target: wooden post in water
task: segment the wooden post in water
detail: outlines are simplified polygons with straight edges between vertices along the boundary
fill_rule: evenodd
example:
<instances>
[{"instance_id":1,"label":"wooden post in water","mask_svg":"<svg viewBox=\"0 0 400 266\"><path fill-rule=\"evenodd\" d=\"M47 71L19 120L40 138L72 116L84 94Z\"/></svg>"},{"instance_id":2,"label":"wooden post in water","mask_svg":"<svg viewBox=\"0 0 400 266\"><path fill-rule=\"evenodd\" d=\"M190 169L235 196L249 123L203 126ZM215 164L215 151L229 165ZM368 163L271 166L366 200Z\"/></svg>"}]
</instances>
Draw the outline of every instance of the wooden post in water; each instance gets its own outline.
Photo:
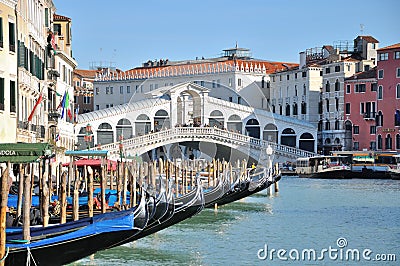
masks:
<instances>
[{"instance_id":1,"label":"wooden post in water","mask_svg":"<svg viewBox=\"0 0 400 266\"><path fill-rule=\"evenodd\" d=\"M106 179L107 171L106 166L104 163L104 159L102 159L103 163L102 161L101 170L102 168L101 178L100 183L101 181L101 213L105 213L106 211L106 199L105 195L106 187Z\"/></svg>"},{"instance_id":2,"label":"wooden post in water","mask_svg":"<svg viewBox=\"0 0 400 266\"><path fill-rule=\"evenodd\" d=\"M1 198L0 205L0 259L4 258L6 253L6 215L7 211L8 193L8 182L9 164L8 162L8 166L4 171L0 167L1 179L0 194ZM0 265L4 265L4 261L0 261Z\"/></svg>"},{"instance_id":3,"label":"wooden post in water","mask_svg":"<svg viewBox=\"0 0 400 266\"><path fill-rule=\"evenodd\" d=\"M88 215L89 217L93 217L93 190L94 192L93 185L93 169L89 166L87 169L89 174L88 179Z\"/></svg>"},{"instance_id":4,"label":"wooden post in water","mask_svg":"<svg viewBox=\"0 0 400 266\"><path fill-rule=\"evenodd\" d=\"M73 168L73 156L70 156L70 160L68 170L68 182L67 180L68 184L67 193L68 197L70 197L71 184L74 173Z\"/></svg>"},{"instance_id":5,"label":"wooden post in water","mask_svg":"<svg viewBox=\"0 0 400 266\"><path fill-rule=\"evenodd\" d=\"M132 182L131 187L132 187L131 191L131 195L130 199L131 207L135 207L136 206L137 196L136 190L137 185L136 184L137 182L138 166L136 162L135 161L133 165L132 178Z\"/></svg>"},{"instance_id":6,"label":"wooden post in water","mask_svg":"<svg viewBox=\"0 0 400 266\"><path fill-rule=\"evenodd\" d=\"M19 183L17 207L17 218L21 216L22 214L22 210L23 192L23 188L25 172L25 166L24 164L20 164L19 180L18 181Z\"/></svg>"},{"instance_id":7,"label":"wooden post in water","mask_svg":"<svg viewBox=\"0 0 400 266\"><path fill-rule=\"evenodd\" d=\"M45 163L45 171L43 177L43 198L42 202L43 208L42 206L43 227L44 227L48 226L49 218L49 206L50 196L48 184L49 178L49 170L48 163Z\"/></svg>"},{"instance_id":8,"label":"wooden post in water","mask_svg":"<svg viewBox=\"0 0 400 266\"><path fill-rule=\"evenodd\" d=\"M211 173L212 175L211 168L212 170L211 162L208 162L207 168L208 174L208 188L210 187Z\"/></svg>"},{"instance_id":9,"label":"wooden post in water","mask_svg":"<svg viewBox=\"0 0 400 266\"><path fill-rule=\"evenodd\" d=\"M121 203L122 205L121 198L122 183L121 172L121 164L118 160L117 162L116 177L117 195L116 207L120 210L121 210Z\"/></svg>"},{"instance_id":10,"label":"wooden post in water","mask_svg":"<svg viewBox=\"0 0 400 266\"><path fill-rule=\"evenodd\" d=\"M29 241L30 241L30 217L31 197L31 177L30 173L26 175L25 176L23 190L24 190L23 207L23 239ZM31 166L29 171L33 172L33 170Z\"/></svg>"},{"instance_id":11,"label":"wooden post in water","mask_svg":"<svg viewBox=\"0 0 400 266\"><path fill-rule=\"evenodd\" d=\"M123 204L123 209L127 209L127 193L128 173L128 169L126 164L125 162L121 165L123 165L123 199L122 206Z\"/></svg>"},{"instance_id":12,"label":"wooden post in water","mask_svg":"<svg viewBox=\"0 0 400 266\"><path fill-rule=\"evenodd\" d=\"M60 223L62 224L66 222L66 215L67 199L66 201L67 195L66 191L67 181L67 174L65 171L61 176L61 191L60 206L61 210L60 219Z\"/></svg>"},{"instance_id":13,"label":"wooden post in water","mask_svg":"<svg viewBox=\"0 0 400 266\"><path fill-rule=\"evenodd\" d=\"M178 169L176 163L176 159L174 159L174 173L175 179L176 193L175 193L176 195L174 196L178 197L179 193L179 184L178 173Z\"/></svg>"},{"instance_id":14,"label":"wooden post in water","mask_svg":"<svg viewBox=\"0 0 400 266\"><path fill-rule=\"evenodd\" d=\"M75 221L79 219L79 192L80 180L79 173L77 168L75 168L75 178L74 182L73 199L73 220Z\"/></svg>"}]
</instances>

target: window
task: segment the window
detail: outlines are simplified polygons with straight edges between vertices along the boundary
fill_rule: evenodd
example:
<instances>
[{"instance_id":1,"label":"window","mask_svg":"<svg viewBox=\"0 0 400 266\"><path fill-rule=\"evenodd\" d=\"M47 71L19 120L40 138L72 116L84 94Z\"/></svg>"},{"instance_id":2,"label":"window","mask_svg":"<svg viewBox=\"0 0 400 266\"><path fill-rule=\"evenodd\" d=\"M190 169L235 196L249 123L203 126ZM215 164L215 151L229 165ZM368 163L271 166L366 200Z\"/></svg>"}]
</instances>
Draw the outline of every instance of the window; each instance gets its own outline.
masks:
<instances>
[{"instance_id":1,"label":"window","mask_svg":"<svg viewBox=\"0 0 400 266\"><path fill-rule=\"evenodd\" d=\"M57 35L61 36L62 34L61 28L61 24L54 24L53 29L54 29L54 33Z\"/></svg>"},{"instance_id":2,"label":"window","mask_svg":"<svg viewBox=\"0 0 400 266\"><path fill-rule=\"evenodd\" d=\"M106 108L109 108L111 106L108 104L106 104Z\"/></svg>"},{"instance_id":3,"label":"window","mask_svg":"<svg viewBox=\"0 0 400 266\"><path fill-rule=\"evenodd\" d=\"M353 143L354 145L353 149L355 150L359 150L359 142L355 142Z\"/></svg>"},{"instance_id":4,"label":"window","mask_svg":"<svg viewBox=\"0 0 400 266\"><path fill-rule=\"evenodd\" d=\"M91 100L91 97L89 96L84 96L83 99L83 103L86 104L90 104Z\"/></svg>"},{"instance_id":5,"label":"window","mask_svg":"<svg viewBox=\"0 0 400 266\"><path fill-rule=\"evenodd\" d=\"M330 84L328 80L325 87L326 87L326 92L330 92Z\"/></svg>"},{"instance_id":6,"label":"window","mask_svg":"<svg viewBox=\"0 0 400 266\"><path fill-rule=\"evenodd\" d=\"M379 61L384 61L388 60L388 53L380 53L378 57Z\"/></svg>"},{"instance_id":7,"label":"window","mask_svg":"<svg viewBox=\"0 0 400 266\"><path fill-rule=\"evenodd\" d=\"M340 124L339 120L336 120L335 123L335 130L339 130L340 128Z\"/></svg>"},{"instance_id":8,"label":"window","mask_svg":"<svg viewBox=\"0 0 400 266\"><path fill-rule=\"evenodd\" d=\"M378 149L382 149L382 136L380 135L378 135L377 140L377 147Z\"/></svg>"},{"instance_id":9,"label":"window","mask_svg":"<svg viewBox=\"0 0 400 266\"><path fill-rule=\"evenodd\" d=\"M241 97L238 97L238 104L241 104Z\"/></svg>"},{"instance_id":10,"label":"window","mask_svg":"<svg viewBox=\"0 0 400 266\"><path fill-rule=\"evenodd\" d=\"M3 40L3 21L1 17L0 18L0 48L3 48L4 47Z\"/></svg>"},{"instance_id":11,"label":"window","mask_svg":"<svg viewBox=\"0 0 400 266\"><path fill-rule=\"evenodd\" d=\"M10 81L10 112L16 112L16 82L14 81Z\"/></svg>"},{"instance_id":12,"label":"window","mask_svg":"<svg viewBox=\"0 0 400 266\"><path fill-rule=\"evenodd\" d=\"M97 86L95 90L96 95L100 94L99 93L99 88Z\"/></svg>"},{"instance_id":13,"label":"window","mask_svg":"<svg viewBox=\"0 0 400 266\"><path fill-rule=\"evenodd\" d=\"M396 109L394 119L395 120L394 123L395 126L400 126L400 110L398 109Z\"/></svg>"},{"instance_id":14,"label":"window","mask_svg":"<svg viewBox=\"0 0 400 266\"><path fill-rule=\"evenodd\" d=\"M297 103L294 103L293 106L293 115L298 115L298 108Z\"/></svg>"},{"instance_id":15,"label":"window","mask_svg":"<svg viewBox=\"0 0 400 266\"><path fill-rule=\"evenodd\" d=\"M301 114L307 114L307 106L305 102L302 102L301 105Z\"/></svg>"},{"instance_id":16,"label":"window","mask_svg":"<svg viewBox=\"0 0 400 266\"><path fill-rule=\"evenodd\" d=\"M388 134L385 139L385 148L388 149L392 149L392 138L390 134Z\"/></svg>"},{"instance_id":17,"label":"window","mask_svg":"<svg viewBox=\"0 0 400 266\"><path fill-rule=\"evenodd\" d=\"M286 116L290 116L290 106L291 105L287 104L285 110L285 114Z\"/></svg>"},{"instance_id":18,"label":"window","mask_svg":"<svg viewBox=\"0 0 400 266\"><path fill-rule=\"evenodd\" d=\"M381 84L378 88L378 93L377 98L378 100L382 100L383 98L383 87Z\"/></svg>"},{"instance_id":19,"label":"window","mask_svg":"<svg viewBox=\"0 0 400 266\"><path fill-rule=\"evenodd\" d=\"M336 79L335 86L335 91L340 91L340 82L337 80Z\"/></svg>"},{"instance_id":20,"label":"window","mask_svg":"<svg viewBox=\"0 0 400 266\"><path fill-rule=\"evenodd\" d=\"M153 84L150 84L150 91L154 90L153 89Z\"/></svg>"},{"instance_id":21,"label":"window","mask_svg":"<svg viewBox=\"0 0 400 266\"><path fill-rule=\"evenodd\" d=\"M383 79L384 75L384 71L385 70L381 69L379 70L378 71L378 79Z\"/></svg>"},{"instance_id":22,"label":"window","mask_svg":"<svg viewBox=\"0 0 400 266\"><path fill-rule=\"evenodd\" d=\"M394 54L394 59L400 59L400 51L395 51Z\"/></svg>"},{"instance_id":23,"label":"window","mask_svg":"<svg viewBox=\"0 0 400 266\"><path fill-rule=\"evenodd\" d=\"M340 65L336 65L338 66L335 66L335 72L340 72Z\"/></svg>"},{"instance_id":24,"label":"window","mask_svg":"<svg viewBox=\"0 0 400 266\"><path fill-rule=\"evenodd\" d=\"M325 74L329 74L330 72L330 67L327 67L325 70Z\"/></svg>"},{"instance_id":25,"label":"window","mask_svg":"<svg viewBox=\"0 0 400 266\"><path fill-rule=\"evenodd\" d=\"M109 94L109 87L106 87L106 94Z\"/></svg>"},{"instance_id":26,"label":"window","mask_svg":"<svg viewBox=\"0 0 400 266\"><path fill-rule=\"evenodd\" d=\"M13 52L15 52L16 48L15 41L15 24L11 22L9 22L9 50Z\"/></svg>"},{"instance_id":27,"label":"window","mask_svg":"<svg viewBox=\"0 0 400 266\"><path fill-rule=\"evenodd\" d=\"M325 126L325 130L330 130L330 122L328 121L326 121Z\"/></svg>"},{"instance_id":28,"label":"window","mask_svg":"<svg viewBox=\"0 0 400 266\"><path fill-rule=\"evenodd\" d=\"M359 134L359 126L353 126L353 133L355 134Z\"/></svg>"},{"instance_id":29,"label":"window","mask_svg":"<svg viewBox=\"0 0 400 266\"><path fill-rule=\"evenodd\" d=\"M96 105L96 110L100 110L100 109L99 105Z\"/></svg>"},{"instance_id":30,"label":"window","mask_svg":"<svg viewBox=\"0 0 400 266\"><path fill-rule=\"evenodd\" d=\"M220 86L220 82L221 84L220 79L218 79L217 82L217 86L219 89Z\"/></svg>"},{"instance_id":31,"label":"window","mask_svg":"<svg viewBox=\"0 0 400 266\"><path fill-rule=\"evenodd\" d=\"M329 112L330 110L330 109L329 106L330 108L329 104L330 106L329 99L326 99L326 111Z\"/></svg>"},{"instance_id":32,"label":"window","mask_svg":"<svg viewBox=\"0 0 400 266\"><path fill-rule=\"evenodd\" d=\"M360 105L360 114L363 114L364 112L364 104L365 106L364 102L361 102Z\"/></svg>"},{"instance_id":33,"label":"window","mask_svg":"<svg viewBox=\"0 0 400 266\"><path fill-rule=\"evenodd\" d=\"M290 78L289 73L287 76L287 80L291 79Z\"/></svg>"},{"instance_id":34,"label":"window","mask_svg":"<svg viewBox=\"0 0 400 266\"><path fill-rule=\"evenodd\" d=\"M400 68L397 68L396 71L396 77L399 78L400 78Z\"/></svg>"},{"instance_id":35,"label":"window","mask_svg":"<svg viewBox=\"0 0 400 266\"><path fill-rule=\"evenodd\" d=\"M399 150L400 148L400 134L396 134L396 142L395 146L396 144L396 149Z\"/></svg>"},{"instance_id":36,"label":"window","mask_svg":"<svg viewBox=\"0 0 400 266\"><path fill-rule=\"evenodd\" d=\"M127 93L131 93L131 89L130 86L127 86Z\"/></svg>"},{"instance_id":37,"label":"window","mask_svg":"<svg viewBox=\"0 0 400 266\"><path fill-rule=\"evenodd\" d=\"M228 80L228 84L231 88L232 86L232 78L229 78Z\"/></svg>"},{"instance_id":38,"label":"window","mask_svg":"<svg viewBox=\"0 0 400 266\"><path fill-rule=\"evenodd\" d=\"M297 73L295 73L295 79L297 79Z\"/></svg>"},{"instance_id":39,"label":"window","mask_svg":"<svg viewBox=\"0 0 400 266\"><path fill-rule=\"evenodd\" d=\"M110 94L113 94L113 87L110 87Z\"/></svg>"},{"instance_id":40,"label":"window","mask_svg":"<svg viewBox=\"0 0 400 266\"><path fill-rule=\"evenodd\" d=\"M396 98L399 99L400 97L400 84L397 84L396 87Z\"/></svg>"},{"instance_id":41,"label":"window","mask_svg":"<svg viewBox=\"0 0 400 266\"><path fill-rule=\"evenodd\" d=\"M229 102L232 102L233 100L233 98L231 97L229 97Z\"/></svg>"},{"instance_id":42,"label":"window","mask_svg":"<svg viewBox=\"0 0 400 266\"><path fill-rule=\"evenodd\" d=\"M351 86L352 85L348 84L346 86L346 92L348 95L351 91Z\"/></svg>"},{"instance_id":43,"label":"window","mask_svg":"<svg viewBox=\"0 0 400 266\"><path fill-rule=\"evenodd\" d=\"M279 105L279 113L281 116L283 112L283 108L282 105Z\"/></svg>"},{"instance_id":44,"label":"window","mask_svg":"<svg viewBox=\"0 0 400 266\"><path fill-rule=\"evenodd\" d=\"M371 83L371 91L377 91L377 83Z\"/></svg>"},{"instance_id":45,"label":"window","mask_svg":"<svg viewBox=\"0 0 400 266\"><path fill-rule=\"evenodd\" d=\"M305 71L303 72L302 73L302 77L307 77L307 72Z\"/></svg>"},{"instance_id":46,"label":"window","mask_svg":"<svg viewBox=\"0 0 400 266\"><path fill-rule=\"evenodd\" d=\"M216 88L216 81L214 80L212 80L212 88Z\"/></svg>"},{"instance_id":47,"label":"window","mask_svg":"<svg viewBox=\"0 0 400 266\"><path fill-rule=\"evenodd\" d=\"M376 126L370 126L370 134L376 134Z\"/></svg>"},{"instance_id":48,"label":"window","mask_svg":"<svg viewBox=\"0 0 400 266\"><path fill-rule=\"evenodd\" d=\"M4 78L0 78L0 110L4 110L5 106L4 108L4 93L5 87L4 82Z\"/></svg>"},{"instance_id":49,"label":"window","mask_svg":"<svg viewBox=\"0 0 400 266\"><path fill-rule=\"evenodd\" d=\"M364 84L355 84L355 92L366 92L366 85Z\"/></svg>"},{"instance_id":50,"label":"window","mask_svg":"<svg viewBox=\"0 0 400 266\"><path fill-rule=\"evenodd\" d=\"M123 86L120 86L120 94L123 94Z\"/></svg>"},{"instance_id":51,"label":"window","mask_svg":"<svg viewBox=\"0 0 400 266\"><path fill-rule=\"evenodd\" d=\"M204 86L204 81L200 81L200 85L203 86Z\"/></svg>"},{"instance_id":52,"label":"window","mask_svg":"<svg viewBox=\"0 0 400 266\"><path fill-rule=\"evenodd\" d=\"M346 114L350 114L351 110L350 112L350 107L351 107L350 103L346 103L345 106L345 112Z\"/></svg>"},{"instance_id":53,"label":"window","mask_svg":"<svg viewBox=\"0 0 400 266\"><path fill-rule=\"evenodd\" d=\"M375 141L371 141L370 144L370 150L376 150L376 142Z\"/></svg>"},{"instance_id":54,"label":"window","mask_svg":"<svg viewBox=\"0 0 400 266\"><path fill-rule=\"evenodd\" d=\"M340 110L339 109L339 98L335 98L335 103L336 111Z\"/></svg>"},{"instance_id":55,"label":"window","mask_svg":"<svg viewBox=\"0 0 400 266\"><path fill-rule=\"evenodd\" d=\"M239 77L238 81L238 85L239 87L242 86L242 81Z\"/></svg>"}]
</instances>

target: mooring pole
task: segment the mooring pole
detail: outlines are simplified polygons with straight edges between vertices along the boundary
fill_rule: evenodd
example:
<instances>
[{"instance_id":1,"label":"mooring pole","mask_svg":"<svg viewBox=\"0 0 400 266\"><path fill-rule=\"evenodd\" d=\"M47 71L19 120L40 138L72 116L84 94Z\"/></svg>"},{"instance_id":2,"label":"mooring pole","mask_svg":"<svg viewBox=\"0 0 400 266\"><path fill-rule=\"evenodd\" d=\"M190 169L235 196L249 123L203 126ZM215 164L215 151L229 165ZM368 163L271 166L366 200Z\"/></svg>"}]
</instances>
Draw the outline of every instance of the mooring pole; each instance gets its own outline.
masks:
<instances>
[{"instance_id":1,"label":"mooring pole","mask_svg":"<svg viewBox=\"0 0 400 266\"><path fill-rule=\"evenodd\" d=\"M93 217L93 170L89 165L87 169L89 174L88 179L88 213L89 217Z\"/></svg>"},{"instance_id":2,"label":"mooring pole","mask_svg":"<svg viewBox=\"0 0 400 266\"><path fill-rule=\"evenodd\" d=\"M25 175L24 184L24 188L23 186L24 191L23 210L23 239L26 240L30 241L30 217L31 197L31 177L30 173ZM33 170L31 166L29 171L33 172Z\"/></svg>"},{"instance_id":3,"label":"mooring pole","mask_svg":"<svg viewBox=\"0 0 400 266\"><path fill-rule=\"evenodd\" d=\"M6 215L7 211L8 193L8 173L9 171L8 166L3 172L1 167L0 170L2 174L1 179L1 195L0 193L1 198L0 207L1 207L0 212L0 259L5 257L6 251ZM2 266L4 265L4 261L1 261L0 264Z\"/></svg>"}]
</instances>

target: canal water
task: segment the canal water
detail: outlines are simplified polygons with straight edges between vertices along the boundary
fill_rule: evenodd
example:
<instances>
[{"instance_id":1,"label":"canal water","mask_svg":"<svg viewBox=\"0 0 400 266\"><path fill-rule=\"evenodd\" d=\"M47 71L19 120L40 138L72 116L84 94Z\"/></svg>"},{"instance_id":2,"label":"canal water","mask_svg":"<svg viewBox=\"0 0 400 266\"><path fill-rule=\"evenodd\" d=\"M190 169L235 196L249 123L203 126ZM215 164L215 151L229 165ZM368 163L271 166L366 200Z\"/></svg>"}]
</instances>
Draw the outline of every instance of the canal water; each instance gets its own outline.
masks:
<instances>
[{"instance_id":1,"label":"canal water","mask_svg":"<svg viewBox=\"0 0 400 266\"><path fill-rule=\"evenodd\" d=\"M71 265L231 265L388 265L400 265L400 180L365 180L359 179L337 180L307 179L284 176L280 182L280 190L278 194L268 197L265 191L228 205L220 207L216 213L213 209L205 210L195 217L136 242L97 253L93 256L81 260Z\"/></svg>"}]
</instances>

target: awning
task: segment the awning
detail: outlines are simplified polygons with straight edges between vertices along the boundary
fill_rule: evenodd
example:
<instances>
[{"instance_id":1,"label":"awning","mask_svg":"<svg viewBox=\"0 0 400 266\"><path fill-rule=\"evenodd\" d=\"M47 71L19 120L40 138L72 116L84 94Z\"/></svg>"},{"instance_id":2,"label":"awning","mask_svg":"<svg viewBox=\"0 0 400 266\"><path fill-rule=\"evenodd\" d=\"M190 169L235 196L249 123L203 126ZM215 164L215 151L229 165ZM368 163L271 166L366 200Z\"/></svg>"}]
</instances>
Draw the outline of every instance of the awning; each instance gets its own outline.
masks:
<instances>
[{"instance_id":1,"label":"awning","mask_svg":"<svg viewBox=\"0 0 400 266\"><path fill-rule=\"evenodd\" d=\"M65 153L66 156L97 156L106 157L108 153L108 151L106 150L76 150L78 151L72 150L67 150Z\"/></svg>"},{"instance_id":2,"label":"awning","mask_svg":"<svg viewBox=\"0 0 400 266\"><path fill-rule=\"evenodd\" d=\"M49 156L52 154L51 147L48 143L4 143L0 145L0 162L23 163L35 162L39 159L43 158L45 156Z\"/></svg>"},{"instance_id":3,"label":"awning","mask_svg":"<svg viewBox=\"0 0 400 266\"><path fill-rule=\"evenodd\" d=\"M102 163L102 160L100 159L82 159L74 161L74 165L78 167L88 166L92 166L101 167ZM116 170L117 166L117 161L105 160L105 164L107 165L107 169L110 170ZM69 165L69 163L65 163L61 165L64 167L68 167Z\"/></svg>"}]
</instances>

